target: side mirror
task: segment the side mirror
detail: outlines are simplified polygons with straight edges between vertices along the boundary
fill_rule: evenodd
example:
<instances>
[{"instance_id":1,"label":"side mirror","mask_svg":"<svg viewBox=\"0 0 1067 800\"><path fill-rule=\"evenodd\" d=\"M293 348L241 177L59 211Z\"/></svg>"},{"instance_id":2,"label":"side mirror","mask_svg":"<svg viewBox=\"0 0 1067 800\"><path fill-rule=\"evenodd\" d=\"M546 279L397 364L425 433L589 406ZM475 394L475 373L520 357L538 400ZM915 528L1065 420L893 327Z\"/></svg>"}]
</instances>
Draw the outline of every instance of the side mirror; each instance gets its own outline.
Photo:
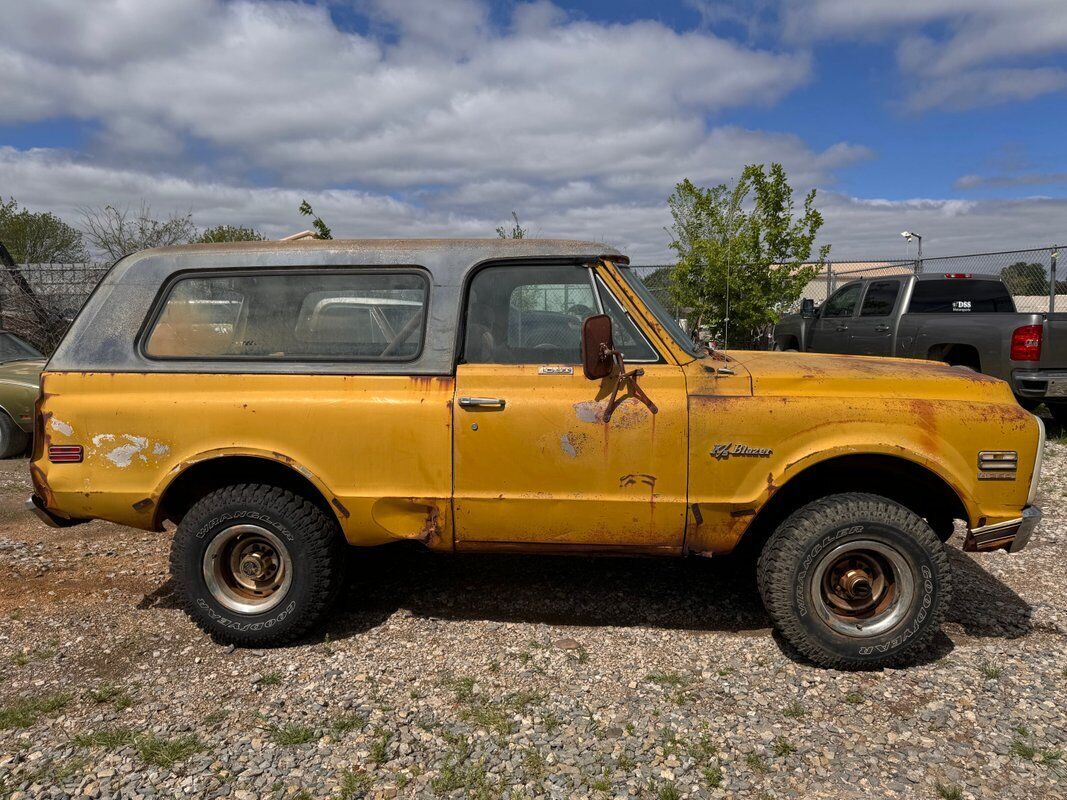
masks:
<instances>
[{"instance_id":1,"label":"side mirror","mask_svg":"<svg viewBox=\"0 0 1067 800\"><path fill-rule=\"evenodd\" d=\"M582 326L581 353L585 378L592 380L598 380L610 376L614 368L612 326L610 317L604 313L586 318Z\"/></svg>"},{"instance_id":2,"label":"side mirror","mask_svg":"<svg viewBox=\"0 0 1067 800\"><path fill-rule=\"evenodd\" d=\"M810 319L815 317L815 301L811 298L803 298L801 304L801 309L800 313L802 318Z\"/></svg>"}]
</instances>

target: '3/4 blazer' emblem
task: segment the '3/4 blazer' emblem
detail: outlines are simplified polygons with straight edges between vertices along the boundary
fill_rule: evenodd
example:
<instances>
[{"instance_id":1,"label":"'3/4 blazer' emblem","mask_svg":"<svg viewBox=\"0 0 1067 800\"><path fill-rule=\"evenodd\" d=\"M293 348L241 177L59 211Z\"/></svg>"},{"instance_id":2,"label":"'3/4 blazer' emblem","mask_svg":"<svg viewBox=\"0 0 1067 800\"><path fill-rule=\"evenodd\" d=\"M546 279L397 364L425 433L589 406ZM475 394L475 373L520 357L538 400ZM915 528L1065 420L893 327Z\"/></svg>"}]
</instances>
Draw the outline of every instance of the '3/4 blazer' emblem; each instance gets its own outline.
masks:
<instances>
[{"instance_id":1,"label":"'3/4 blazer' emblem","mask_svg":"<svg viewBox=\"0 0 1067 800\"><path fill-rule=\"evenodd\" d=\"M727 444L714 444L710 455L717 460L724 460L728 459L732 456L737 457L746 457L765 458L770 456L774 451L769 448L755 448L742 444L725 443Z\"/></svg>"}]
</instances>

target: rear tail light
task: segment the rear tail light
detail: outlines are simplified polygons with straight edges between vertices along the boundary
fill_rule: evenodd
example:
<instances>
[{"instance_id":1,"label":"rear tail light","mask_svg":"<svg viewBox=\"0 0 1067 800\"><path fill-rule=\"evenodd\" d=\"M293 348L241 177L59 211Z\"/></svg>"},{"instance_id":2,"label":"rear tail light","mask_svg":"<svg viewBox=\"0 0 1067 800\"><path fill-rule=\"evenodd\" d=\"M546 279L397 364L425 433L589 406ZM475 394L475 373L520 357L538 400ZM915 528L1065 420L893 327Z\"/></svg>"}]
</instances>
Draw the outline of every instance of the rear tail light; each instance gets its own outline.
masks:
<instances>
[{"instance_id":1,"label":"rear tail light","mask_svg":"<svg viewBox=\"0 0 1067 800\"><path fill-rule=\"evenodd\" d=\"M81 445L49 445L48 450L48 455L50 463L81 463L83 459L83 449Z\"/></svg>"},{"instance_id":2,"label":"rear tail light","mask_svg":"<svg viewBox=\"0 0 1067 800\"><path fill-rule=\"evenodd\" d=\"M1016 328L1012 335L1010 354L1010 359L1017 361L1036 361L1040 360L1043 330L1041 325L1027 325Z\"/></svg>"}]
</instances>

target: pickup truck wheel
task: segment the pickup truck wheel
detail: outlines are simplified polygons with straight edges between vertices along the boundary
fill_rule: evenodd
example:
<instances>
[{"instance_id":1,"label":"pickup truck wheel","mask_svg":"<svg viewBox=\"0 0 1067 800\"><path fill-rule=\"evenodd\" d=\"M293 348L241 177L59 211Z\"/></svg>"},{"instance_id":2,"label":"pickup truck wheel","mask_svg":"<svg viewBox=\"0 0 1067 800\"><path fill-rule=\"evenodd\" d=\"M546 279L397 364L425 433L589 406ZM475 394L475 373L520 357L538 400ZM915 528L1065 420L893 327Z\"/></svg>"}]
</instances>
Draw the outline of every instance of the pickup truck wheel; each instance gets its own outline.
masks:
<instances>
[{"instance_id":1,"label":"pickup truck wheel","mask_svg":"<svg viewBox=\"0 0 1067 800\"><path fill-rule=\"evenodd\" d=\"M29 436L19 428L11 418L4 412L0 410L0 459L6 459L22 453L27 447Z\"/></svg>"},{"instance_id":2,"label":"pickup truck wheel","mask_svg":"<svg viewBox=\"0 0 1067 800\"><path fill-rule=\"evenodd\" d=\"M1067 427L1067 403L1054 403L1046 401L1046 406L1054 420L1061 426Z\"/></svg>"},{"instance_id":3,"label":"pickup truck wheel","mask_svg":"<svg viewBox=\"0 0 1067 800\"><path fill-rule=\"evenodd\" d=\"M295 639L320 620L338 591L342 575L343 543L335 520L307 500L285 489L265 485L245 484L220 488L198 501L183 518L173 539L170 560L171 573L179 600L196 623L219 641L245 646L266 646L279 644Z\"/></svg>"},{"instance_id":4,"label":"pickup truck wheel","mask_svg":"<svg viewBox=\"0 0 1067 800\"><path fill-rule=\"evenodd\" d=\"M777 629L802 654L821 666L845 669L871 669L902 662L937 631L945 615L951 596L951 573L942 542L919 516L893 501L871 494L849 493L827 497L804 506L783 522L766 544L758 561L757 582L766 607Z\"/></svg>"}]
</instances>

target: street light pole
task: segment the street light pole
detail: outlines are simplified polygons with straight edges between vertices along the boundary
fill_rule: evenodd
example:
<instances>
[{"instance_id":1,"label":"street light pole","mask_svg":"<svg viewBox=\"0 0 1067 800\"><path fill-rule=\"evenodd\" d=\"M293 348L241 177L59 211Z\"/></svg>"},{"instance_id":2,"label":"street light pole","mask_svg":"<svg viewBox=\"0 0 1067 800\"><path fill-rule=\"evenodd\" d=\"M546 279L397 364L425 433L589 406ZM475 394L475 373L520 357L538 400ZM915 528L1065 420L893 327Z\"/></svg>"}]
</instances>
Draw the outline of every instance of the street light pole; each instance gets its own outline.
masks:
<instances>
[{"instance_id":1,"label":"street light pole","mask_svg":"<svg viewBox=\"0 0 1067 800\"><path fill-rule=\"evenodd\" d=\"M923 259L922 252L922 236L916 233L909 231L905 231L900 234L909 242L914 238L917 239L917 259L915 267L915 273L918 274L922 272L922 263Z\"/></svg>"}]
</instances>

